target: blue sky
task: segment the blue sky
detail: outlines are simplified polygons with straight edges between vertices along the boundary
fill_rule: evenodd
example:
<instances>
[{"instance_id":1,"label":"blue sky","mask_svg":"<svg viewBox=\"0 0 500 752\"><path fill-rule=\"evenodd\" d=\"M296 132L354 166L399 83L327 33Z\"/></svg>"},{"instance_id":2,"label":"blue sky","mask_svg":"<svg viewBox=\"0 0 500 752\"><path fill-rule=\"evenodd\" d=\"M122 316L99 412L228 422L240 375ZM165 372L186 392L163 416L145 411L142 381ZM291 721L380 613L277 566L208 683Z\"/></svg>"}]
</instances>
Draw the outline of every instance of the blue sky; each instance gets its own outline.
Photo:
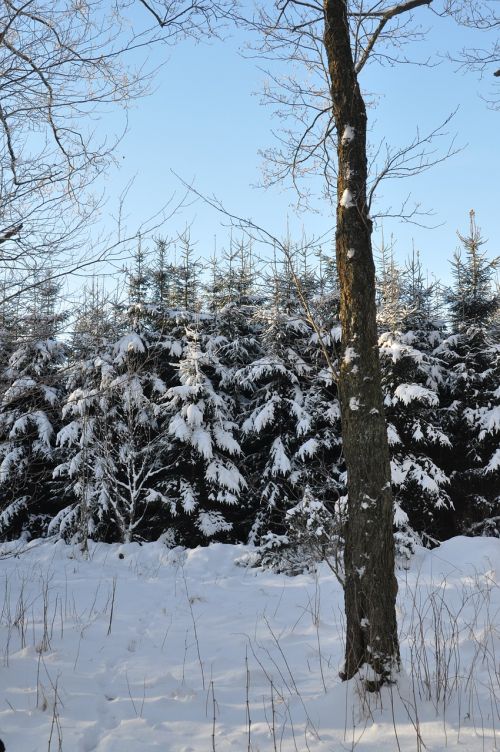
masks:
<instances>
[{"instance_id":1,"label":"blue sky","mask_svg":"<svg viewBox=\"0 0 500 752\"><path fill-rule=\"evenodd\" d=\"M248 38L245 33L228 30L229 39L207 43L181 42L171 48L156 47L149 52L149 65L168 59L155 76L152 94L136 103L128 114L128 132L117 150L118 166L110 171L105 184L108 202L103 212L103 223L113 227L109 216L116 211L117 197L131 179L135 178L125 205L128 230L133 230L155 213L174 192L179 198L183 191L173 173L179 174L204 194L215 194L231 212L251 219L281 237L289 224L293 234L323 234L333 226L332 208L325 200L315 202L315 212L294 213L294 193L285 187L259 188L262 160L258 151L273 144L272 131L280 125L275 113L261 104L259 95L265 77L259 60L246 58L239 53ZM403 145L414 137L418 127L421 133L432 130L457 108L457 113L447 129L449 136L435 146L445 151L453 136L462 150L458 155L415 178L384 183L377 209L398 205L408 195L435 214L424 222L438 226L431 230L387 219L377 225L374 241L379 244L382 228L386 239L394 237L396 256L402 262L413 245L420 250L426 269L443 278L448 277L448 260L458 244L455 230L467 231L469 209L475 209L477 222L487 239L490 256L500 252L499 159L498 140L500 113L490 110L480 96L491 94L495 80L490 69L481 81L476 74L462 72L444 56L471 42L480 47L488 41L478 32L472 34L422 8L420 15L430 29L425 42L414 44L410 51L421 60L431 54L440 65L430 68L408 65L384 68L374 64L362 74L362 87L377 99L377 106L369 110L374 142L384 136L390 143ZM213 251L215 235L219 247L224 245L228 235L224 218L200 202L188 207L168 221L161 234L173 236L188 223L200 257L208 257ZM105 128L119 128L119 116L106 118Z\"/></svg>"}]
</instances>

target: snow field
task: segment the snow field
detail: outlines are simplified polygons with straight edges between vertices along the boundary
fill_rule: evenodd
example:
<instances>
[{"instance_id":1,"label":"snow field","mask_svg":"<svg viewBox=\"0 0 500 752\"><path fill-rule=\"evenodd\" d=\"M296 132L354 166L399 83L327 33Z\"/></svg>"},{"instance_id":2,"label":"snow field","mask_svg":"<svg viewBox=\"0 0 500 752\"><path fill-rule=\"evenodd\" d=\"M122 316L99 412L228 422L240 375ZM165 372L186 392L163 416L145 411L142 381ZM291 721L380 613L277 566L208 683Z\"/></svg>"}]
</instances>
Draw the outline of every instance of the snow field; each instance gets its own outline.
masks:
<instances>
[{"instance_id":1,"label":"snow field","mask_svg":"<svg viewBox=\"0 0 500 752\"><path fill-rule=\"evenodd\" d=\"M18 543L1 546L0 645L0 735L8 752L127 752L161 750L168 752L268 752L405 751L458 749L472 752L500 750L500 588L500 540L484 538L454 538L432 552L419 549L406 570L400 570L398 611L403 668L397 683L378 694L366 694L360 681L340 682L337 674L343 658L344 619L342 590L326 566L314 574L291 578L236 565L235 560L248 559L253 553L249 547L217 544L188 551L168 549L160 543L118 545L90 544L87 558L76 548L59 543L35 541L23 547Z\"/></svg>"}]
</instances>

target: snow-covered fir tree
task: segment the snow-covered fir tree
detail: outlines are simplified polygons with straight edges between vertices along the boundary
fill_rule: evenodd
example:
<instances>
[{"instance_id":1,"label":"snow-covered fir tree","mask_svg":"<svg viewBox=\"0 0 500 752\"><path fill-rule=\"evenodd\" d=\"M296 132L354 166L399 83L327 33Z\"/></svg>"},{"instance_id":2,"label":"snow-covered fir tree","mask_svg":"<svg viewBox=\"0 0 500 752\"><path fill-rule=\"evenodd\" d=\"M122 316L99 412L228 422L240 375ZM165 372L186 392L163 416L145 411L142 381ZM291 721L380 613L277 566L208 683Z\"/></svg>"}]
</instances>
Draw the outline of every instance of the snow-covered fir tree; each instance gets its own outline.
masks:
<instances>
[{"instance_id":1,"label":"snow-covered fir tree","mask_svg":"<svg viewBox=\"0 0 500 752\"><path fill-rule=\"evenodd\" d=\"M487 243L482 236L480 228L476 224L475 213L472 209L469 216L469 231L468 235L457 234L463 247L464 257L460 248L456 250L451 264L454 281L453 287L448 291L447 298L454 330L463 330L475 325L488 329L500 303L494 281L494 275L500 264L500 257L489 258L487 252L480 249Z\"/></svg>"},{"instance_id":2,"label":"snow-covered fir tree","mask_svg":"<svg viewBox=\"0 0 500 752\"><path fill-rule=\"evenodd\" d=\"M377 309L377 322L380 331L399 331L405 312L402 291L402 270L396 262L394 254L394 243L387 245L383 236L378 255L378 266L376 279Z\"/></svg>"},{"instance_id":3,"label":"snow-covered fir tree","mask_svg":"<svg viewBox=\"0 0 500 752\"><path fill-rule=\"evenodd\" d=\"M284 338L305 340L310 334L308 327L298 317L293 319L275 309L260 312L259 317L263 332L264 353L260 357L238 372L237 376L248 398L247 416L241 428L246 436L245 445L246 466L251 482L251 500L256 516L251 535L254 540L267 532L284 533L284 515L301 497L294 489L299 479L295 460L300 447L309 436L313 420L306 408L303 386L311 367Z\"/></svg>"},{"instance_id":4,"label":"snow-covered fir tree","mask_svg":"<svg viewBox=\"0 0 500 752\"><path fill-rule=\"evenodd\" d=\"M255 318L256 311L265 301L256 288L256 279L251 244L241 240L237 243L231 236L229 251L223 251L218 259L213 258L209 279L204 287L208 311L212 314L206 317L203 324L204 340L207 351L212 354L220 386L238 402L241 396L241 391L238 379L235 375L238 370L247 365L262 354L262 346L260 340L260 327Z\"/></svg>"},{"instance_id":5,"label":"snow-covered fir tree","mask_svg":"<svg viewBox=\"0 0 500 752\"><path fill-rule=\"evenodd\" d=\"M23 534L30 537L44 534L50 519L57 511L57 503L51 481L52 471L57 461L55 438L60 425L60 404L63 394L61 386L62 378L61 369L65 362L65 347L57 338L57 331L65 317L56 313L58 288L52 281L36 278L30 300L25 300L25 313L17 328L17 342L1 374L3 385L0 404L0 538L11 538Z\"/></svg>"},{"instance_id":6,"label":"snow-covered fir tree","mask_svg":"<svg viewBox=\"0 0 500 752\"><path fill-rule=\"evenodd\" d=\"M453 453L449 458L451 493L456 509L456 532L480 532L484 530L500 533L500 452L498 448L500 433L500 344L495 319L499 309L499 299L494 284L494 275L499 263L499 257L491 259L482 248L485 243L475 219L475 213L471 211L468 235L458 234L464 250L456 252L452 264L454 283L447 296L454 333L442 343L440 354L445 359L449 372L449 402L446 414L448 427L453 443Z\"/></svg>"},{"instance_id":7,"label":"snow-covered fir tree","mask_svg":"<svg viewBox=\"0 0 500 752\"><path fill-rule=\"evenodd\" d=\"M9 380L3 381L3 375L7 368L9 359L16 348L16 344L22 328L22 315L20 311L21 303L20 296L10 297L11 283L9 272L4 271L4 276L0 283L0 396L9 386Z\"/></svg>"},{"instance_id":8,"label":"snow-covered fir tree","mask_svg":"<svg viewBox=\"0 0 500 752\"><path fill-rule=\"evenodd\" d=\"M450 524L451 499L449 494L450 480L445 469L446 454L452 444L443 424L441 405L445 379L444 365L435 352L443 338L443 324L433 306L434 288L425 281L418 254L413 253L404 269L399 269L391 255L389 263L385 260L381 273L379 324L381 332L379 341L382 375L391 459L395 509L396 538L400 552L411 550L412 541L430 542L434 539L445 537Z\"/></svg>"},{"instance_id":9,"label":"snow-covered fir tree","mask_svg":"<svg viewBox=\"0 0 500 752\"><path fill-rule=\"evenodd\" d=\"M209 278L204 286L207 308L211 315L205 319L204 329L207 335L207 347L216 352L221 363L223 362L226 372L221 374L226 388L229 375L234 369L246 365L259 349L258 336L258 328L253 320L256 307L262 303L262 296L256 292L256 278L251 243L244 240L235 241L231 235L229 250L211 259Z\"/></svg>"},{"instance_id":10,"label":"snow-covered fir tree","mask_svg":"<svg viewBox=\"0 0 500 752\"><path fill-rule=\"evenodd\" d=\"M169 388L166 394L165 404L169 418L168 425L169 442L168 459L169 473L166 493L172 504L177 541L189 546L207 543L211 540L229 540L235 521L244 516L242 493L248 485L239 468L241 449L237 438L236 407L233 398L222 388L221 367L214 349L204 349L199 329L192 326L186 330L187 346L178 365L178 384Z\"/></svg>"},{"instance_id":11,"label":"snow-covered fir tree","mask_svg":"<svg viewBox=\"0 0 500 752\"><path fill-rule=\"evenodd\" d=\"M274 271L274 298L267 307L258 311L263 354L237 374L247 399L247 415L243 424L246 465L251 483L250 496L255 516L250 538L261 543L264 549L286 546L290 543L290 512L303 502L307 488L307 498L319 504L330 503L332 509L339 496L340 479L339 458L340 453L339 410L332 374L325 363L315 332L307 315L298 305L300 279L296 271L291 280L282 278ZM331 323L328 329L320 322L319 327L323 328L322 343L334 353L335 342L339 329Z\"/></svg>"},{"instance_id":12,"label":"snow-covered fir tree","mask_svg":"<svg viewBox=\"0 0 500 752\"><path fill-rule=\"evenodd\" d=\"M209 271L204 286L207 307L209 311L216 313L222 310L228 305L234 305L239 306L248 304L251 299L255 297L256 289L256 261L253 253L252 242L243 238L236 239L231 233L228 248L224 248L219 252L215 250L209 262Z\"/></svg>"},{"instance_id":13,"label":"snow-covered fir tree","mask_svg":"<svg viewBox=\"0 0 500 752\"><path fill-rule=\"evenodd\" d=\"M172 307L193 313L198 311L200 306L200 284L201 264L195 253L195 245L191 238L189 229L185 229L177 238L171 247L174 257L169 270L171 280L170 291Z\"/></svg>"},{"instance_id":14,"label":"snow-covered fir tree","mask_svg":"<svg viewBox=\"0 0 500 752\"><path fill-rule=\"evenodd\" d=\"M148 539L158 537L171 510L169 501L163 492L166 483L164 465L168 441L163 424L165 411L161 401L167 388L157 371L154 355L155 342L149 319L140 303L128 308L121 336L98 355L79 363L72 373L72 389L62 412L67 423L58 434L58 444L67 449L68 457L57 469L57 475L69 477L74 499L51 524L51 531L66 537L92 538L126 541Z\"/></svg>"}]
</instances>

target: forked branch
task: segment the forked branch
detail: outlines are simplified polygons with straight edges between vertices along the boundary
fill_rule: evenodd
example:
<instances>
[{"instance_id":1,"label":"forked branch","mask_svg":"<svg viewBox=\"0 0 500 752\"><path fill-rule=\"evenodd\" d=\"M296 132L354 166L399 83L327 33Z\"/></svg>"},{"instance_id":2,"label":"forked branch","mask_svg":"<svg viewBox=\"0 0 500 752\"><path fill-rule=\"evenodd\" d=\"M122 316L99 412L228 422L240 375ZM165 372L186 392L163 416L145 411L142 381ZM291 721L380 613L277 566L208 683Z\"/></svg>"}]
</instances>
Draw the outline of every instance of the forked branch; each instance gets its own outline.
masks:
<instances>
[{"instance_id":1,"label":"forked branch","mask_svg":"<svg viewBox=\"0 0 500 752\"><path fill-rule=\"evenodd\" d=\"M388 22L397 16L401 15L421 6L425 5L429 6L433 0L410 0L408 2L393 6L383 11L377 12L354 14L359 15L363 18L380 18L379 23L375 30L370 37L368 42L355 68L356 75L360 72L366 63L381 33Z\"/></svg>"}]
</instances>

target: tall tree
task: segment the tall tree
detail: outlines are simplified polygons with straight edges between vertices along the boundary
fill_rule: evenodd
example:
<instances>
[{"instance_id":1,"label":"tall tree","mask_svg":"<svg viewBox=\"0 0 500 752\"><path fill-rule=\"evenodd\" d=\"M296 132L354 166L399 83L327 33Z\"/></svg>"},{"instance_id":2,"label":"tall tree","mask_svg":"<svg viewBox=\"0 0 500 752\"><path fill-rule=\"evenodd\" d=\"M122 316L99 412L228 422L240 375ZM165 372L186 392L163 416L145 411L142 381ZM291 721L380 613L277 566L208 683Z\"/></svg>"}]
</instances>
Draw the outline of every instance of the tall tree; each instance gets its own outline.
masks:
<instances>
[{"instance_id":1,"label":"tall tree","mask_svg":"<svg viewBox=\"0 0 500 752\"><path fill-rule=\"evenodd\" d=\"M51 524L51 532L66 538L76 536L85 543L87 537L109 540L131 541L158 537L172 506L165 494L165 454L168 443L162 399L167 387L156 369L159 334L144 307L136 303L122 319L120 337L113 342L98 343L92 356L73 363L69 373L70 392L62 413L66 423L58 434L58 443L65 452L64 462L56 469L56 475L68 478L67 486L72 493L71 501Z\"/></svg>"},{"instance_id":2,"label":"tall tree","mask_svg":"<svg viewBox=\"0 0 500 752\"><path fill-rule=\"evenodd\" d=\"M465 259L460 249L455 252L452 264L454 283L447 296L454 327L462 332L471 327L477 326L488 328L490 318L498 310L499 300L493 288L493 277L500 264L500 257L489 259L485 251L480 250L486 243L475 220L475 213L472 209L469 214L469 231L467 235L457 233L465 252Z\"/></svg>"},{"instance_id":3,"label":"tall tree","mask_svg":"<svg viewBox=\"0 0 500 752\"><path fill-rule=\"evenodd\" d=\"M369 212L382 178L414 175L438 161L425 146L439 129L396 150L388 149L384 163L368 172L367 147L367 113L358 78L370 59L407 59L400 51L404 43L415 38L411 12L432 0L382 1L369 8L359 0L274 1L272 8L261 2L257 16L250 20L251 27L261 32L261 46L267 57L289 65L285 77L271 74L266 93L267 100L286 113L287 130L277 149L271 151L270 182L290 178L297 188L300 177L319 170L324 177L324 192L336 202L336 251L340 288L340 311L343 355L339 378L344 454L347 467L349 506L345 555L345 598L347 626L344 678L352 677L366 664L374 671L373 688L384 682L399 665L395 607L397 587L395 579L389 458L378 360L375 306L375 275L372 248L373 219ZM303 83L293 70L307 70L308 81ZM299 198L307 201L308 195L299 188ZM294 114L297 128L287 126ZM403 206L401 216L408 215Z\"/></svg>"},{"instance_id":4,"label":"tall tree","mask_svg":"<svg viewBox=\"0 0 500 752\"><path fill-rule=\"evenodd\" d=\"M371 243L372 221L368 212L367 187L367 116L351 46L347 0L324 0L324 39L331 85L331 103L337 134L337 176L336 253L341 295L340 304L343 355L340 367L339 386L344 454L347 468L348 514L345 549L345 600L347 631L344 676L350 679L365 663L373 668L377 681L390 675L400 662L395 607L397 587L394 571L394 545L392 531L392 502L390 465L378 357L375 294L375 270Z\"/></svg>"},{"instance_id":5,"label":"tall tree","mask_svg":"<svg viewBox=\"0 0 500 752\"><path fill-rule=\"evenodd\" d=\"M373 688L384 682L399 665L395 604L397 588L395 577L389 459L378 358L375 298L375 273L372 249L373 221L369 210L382 178L416 174L434 162L426 147L430 137L417 136L409 145L393 151L388 149L386 162L368 176L367 143L367 113L358 78L370 59L389 55L397 61L402 44L414 38L411 13L420 6L429 5L431 0L413 0L394 4L384 1L371 8L356 0L318 0L275 2L272 9L261 3L257 16L249 24L260 31L265 54L296 69L303 65L309 76L316 76L316 86L301 82L293 71L284 77L274 75L266 92L267 101L295 115L298 129L288 128L277 149L270 151L270 182L290 178L296 188L302 176L319 170L324 177L325 193L335 201L337 267L340 283L340 312L343 350L338 383L342 415L343 446L347 470L349 504L345 556L345 599L347 624L344 678L352 678L364 664L374 670ZM298 187L300 200L309 199Z\"/></svg>"},{"instance_id":6,"label":"tall tree","mask_svg":"<svg viewBox=\"0 0 500 752\"><path fill-rule=\"evenodd\" d=\"M263 563L289 571L301 571L326 553L325 544L328 530L333 528L331 509L344 491L342 482L343 470L339 421L340 413L332 371L325 359L323 348L329 348L331 362L335 360L338 331L334 290L328 289L327 279L313 279L308 267L297 254L290 253L281 271L276 267L267 287L274 291L273 299L259 309L256 318L261 328L262 354L235 375L246 393L246 413L242 428L246 438L244 449L251 480L249 492L256 512L250 540L259 541ZM323 292L309 301L307 312L302 308L298 297L309 285ZM311 324L311 308L314 307L315 330ZM324 532L318 537L314 533L322 526Z\"/></svg>"}]
</instances>

